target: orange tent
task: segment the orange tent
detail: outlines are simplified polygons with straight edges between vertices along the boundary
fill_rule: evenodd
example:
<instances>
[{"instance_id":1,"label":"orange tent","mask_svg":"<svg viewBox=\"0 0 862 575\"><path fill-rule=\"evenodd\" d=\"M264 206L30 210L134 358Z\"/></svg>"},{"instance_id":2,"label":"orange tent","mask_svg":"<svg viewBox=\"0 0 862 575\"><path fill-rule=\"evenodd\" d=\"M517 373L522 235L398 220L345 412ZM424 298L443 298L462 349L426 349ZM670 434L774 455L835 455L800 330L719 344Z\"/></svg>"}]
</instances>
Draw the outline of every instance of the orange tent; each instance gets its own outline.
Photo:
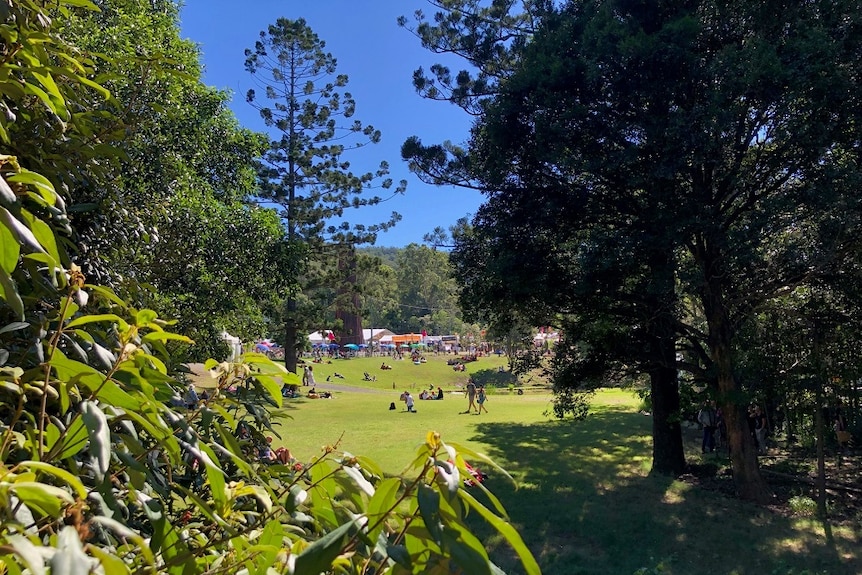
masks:
<instances>
[{"instance_id":1,"label":"orange tent","mask_svg":"<svg viewBox=\"0 0 862 575\"><path fill-rule=\"evenodd\" d=\"M392 343L398 345L396 344L408 343L419 343L421 340L421 334L412 334L392 335Z\"/></svg>"}]
</instances>

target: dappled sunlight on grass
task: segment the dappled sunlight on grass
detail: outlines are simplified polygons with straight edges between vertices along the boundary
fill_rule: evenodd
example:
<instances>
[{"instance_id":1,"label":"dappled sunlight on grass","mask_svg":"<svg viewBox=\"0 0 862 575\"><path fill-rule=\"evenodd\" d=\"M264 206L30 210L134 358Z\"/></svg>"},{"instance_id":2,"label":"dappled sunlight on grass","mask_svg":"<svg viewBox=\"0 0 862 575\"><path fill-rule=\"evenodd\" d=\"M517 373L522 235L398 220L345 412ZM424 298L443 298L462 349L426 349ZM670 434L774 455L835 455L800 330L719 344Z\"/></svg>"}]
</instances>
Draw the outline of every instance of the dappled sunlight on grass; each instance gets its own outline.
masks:
<instances>
[{"instance_id":1,"label":"dappled sunlight on grass","mask_svg":"<svg viewBox=\"0 0 862 575\"><path fill-rule=\"evenodd\" d=\"M487 453L519 480L518 490L492 476L489 486L505 505L513 522L536 555L545 574L630 574L641 568L653 568L662 561L676 574L789 574L789 569L773 571L774 566L791 565L800 572L858 573L836 565L859 561L854 549L858 538L847 530L834 539L840 548L831 553L826 545L822 527L810 528L769 511L683 481L648 474L651 457L651 419L635 412L632 399L596 407L584 422L480 423L470 441L488 446ZM508 549L492 537L487 544L505 571L515 564Z\"/></svg>"},{"instance_id":2,"label":"dappled sunlight on grass","mask_svg":"<svg viewBox=\"0 0 862 575\"><path fill-rule=\"evenodd\" d=\"M679 504L685 502L685 491L676 489L670 488L664 493L664 497L662 499L662 503L669 504Z\"/></svg>"},{"instance_id":3,"label":"dappled sunlight on grass","mask_svg":"<svg viewBox=\"0 0 862 575\"><path fill-rule=\"evenodd\" d=\"M833 525L831 546L821 523L810 519L783 516L768 509L741 502L691 480L682 481L650 473L652 419L637 412L638 400L628 391L599 391L591 415L583 422L549 420L542 413L550 402L550 395L491 395L487 413L480 416L463 415L467 400L461 396L447 396L445 401L418 402L419 414L406 414L400 402L396 411L388 411L389 402L399 400L389 381L371 393L336 392L336 400L291 400L287 413L295 418L284 424L285 443L302 459L320 452L320 443L344 438L341 447L354 453L371 456L388 473L398 473L415 455L415 448L429 430L439 430L447 442L460 444L490 456L516 479L517 486L484 462L477 463L490 476L486 485L501 501L511 520L537 558L544 575L631 575L641 568L653 569L662 562L673 575L768 575L860 573L858 525ZM476 516L474 529L497 563L508 573L520 573L513 551ZM689 438L690 461L704 467L697 445ZM470 492L483 502L483 492L473 488Z\"/></svg>"}]
</instances>

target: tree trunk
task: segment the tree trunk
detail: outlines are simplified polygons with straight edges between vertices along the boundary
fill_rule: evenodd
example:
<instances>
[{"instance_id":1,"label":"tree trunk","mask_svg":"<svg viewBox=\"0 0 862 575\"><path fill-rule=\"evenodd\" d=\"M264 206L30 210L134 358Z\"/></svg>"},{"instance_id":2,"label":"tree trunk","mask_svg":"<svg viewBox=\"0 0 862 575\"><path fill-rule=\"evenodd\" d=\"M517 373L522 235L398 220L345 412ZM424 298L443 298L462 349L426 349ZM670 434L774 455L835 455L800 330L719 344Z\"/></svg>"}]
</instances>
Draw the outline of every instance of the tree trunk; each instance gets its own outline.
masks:
<instances>
[{"instance_id":1,"label":"tree trunk","mask_svg":"<svg viewBox=\"0 0 862 575\"><path fill-rule=\"evenodd\" d=\"M296 374L297 366L297 343L296 312L296 300L292 295L287 298L287 311L285 323L284 361L286 370Z\"/></svg>"},{"instance_id":2,"label":"tree trunk","mask_svg":"<svg viewBox=\"0 0 862 575\"><path fill-rule=\"evenodd\" d=\"M709 330L710 351L717 376L720 402L727 430L732 471L738 497L760 503L768 503L771 499L771 494L759 470L756 447L748 426L746 404L740 404L740 390L734 375L730 324L722 295L719 274L706 274L707 279L702 294L702 299Z\"/></svg>"},{"instance_id":3,"label":"tree trunk","mask_svg":"<svg viewBox=\"0 0 862 575\"><path fill-rule=\"evenodd\" d=\"M737 394L738 390L734 377L727 378L723 373L719 378L719 388L722 399L721 406L727 430L733 476L737 494L740 498L761 503L768 503L771 499L771 494L760 472L757 457L756 445L749 431L746 407L735 402L732 398Z\"/></svg>"},{"instance_id":4,"label":"tree trunk","mask_svg":"<svg viewBox=\"0 0 862 575\"><path fill-rule=\"evenodd\" d=\"M684 454L680 421L680 402L677 371L675 367L656 366L650 374L651 395L653 410L653 451L652 472L669 475L678 476L684 472L686 464ZM674 346L673 339L669 345Z\"/></svg>"},{"instance_id":5,"label":"tree trunk","mask_svg":"<svg viewBox=\"0 0 862 575\"><path fill-rule=\"evenodd\" d=\"M338 340L342 345L349 344L359 345L364 344L362 325L362 318L359 312L360 308L359 295L356 290L357 278L356 270L357 266L356 255L354 246L346 244L338 247L338 266L341 284L336 301L336 319L341 320L341 329Z\"/></svg>"},{"instance_id":6,"label":"tree trunk","mask_svg":"<svg viewBox=\"0 0 862 575\"><path fill-rule=\"evenodd\" d=\"M817 377L815 423L816 449L817 460L816 497L818 518L824 519L827 517L825 453L825 429L823 411L823 395L822 382L818 373Z\"/></svg>"},{"instance_id":7,"label":"tree trunk","mask_svg":"<svg viewBox=\"0 0 862 575\"><path fill-rule=\"evenodd\" d=\"M673 315L675 304L675 268L672 251L660 248L650 255L650 264L653 287L649 305L653 314L647 320L649 324L649 352L650 356L648 369L650 380L653 415L653 453L652 472L677 476L685 471L685 460L680 419L680 404L676 346L675 320Z\"/></svg>"}]
</instances>

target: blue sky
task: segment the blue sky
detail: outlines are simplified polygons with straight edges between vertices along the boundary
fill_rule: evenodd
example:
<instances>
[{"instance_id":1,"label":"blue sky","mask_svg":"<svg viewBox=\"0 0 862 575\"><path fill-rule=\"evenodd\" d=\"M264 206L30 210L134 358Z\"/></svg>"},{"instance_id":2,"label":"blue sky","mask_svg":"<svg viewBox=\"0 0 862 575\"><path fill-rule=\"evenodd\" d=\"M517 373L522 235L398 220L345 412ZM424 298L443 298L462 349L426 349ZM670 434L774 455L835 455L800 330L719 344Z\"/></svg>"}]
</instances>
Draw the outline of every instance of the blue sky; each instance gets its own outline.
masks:
<instances>
[{"instance_id":1,"label":"blue sky","mask_svg":"<svg viewBox=\"0 0 862 575\"><path fill-rule=\"evenodd\" d=\"M181 13L182 36L200 45L205 70L204 80L207 84L231 91L234 96L231 107L242 126L259 131L266 130L255 109L245 102L244 95L253 85L251 77L244 69L244 49L253 47L261 31L281 17L292 19L304 18L337 60L339 73L348 74L350 81L347 88L357 102L355 118L382 131L382 141L359 154L344 154L354 172L373 171L382 159L388 161L393 179L408 179L408 192L373 208L363 208L347 215L348 221L368 224L383 220L392 211L400 212L402 219L394 228L379 236L376 245L402 247L412 242L421 243L423 235L439 225L447 228L461 217L474 214L483 197L475 191L425 185L410 174L400 156L400 145L411 135L419 136L425 144L448 140L461 144L468 138L470 117L452 104L422 100L415 92L410 81L413 71L420 66L428 67L441 58L423 49L410 31L397 27L396 20L402 14L410 19L417 8L431 13L431 6L422 0L310 0L247 0L243 2L220 0L186 0ZM460 63L452 62L452 67L460 70Z\"/></svg>"}]
</instances>

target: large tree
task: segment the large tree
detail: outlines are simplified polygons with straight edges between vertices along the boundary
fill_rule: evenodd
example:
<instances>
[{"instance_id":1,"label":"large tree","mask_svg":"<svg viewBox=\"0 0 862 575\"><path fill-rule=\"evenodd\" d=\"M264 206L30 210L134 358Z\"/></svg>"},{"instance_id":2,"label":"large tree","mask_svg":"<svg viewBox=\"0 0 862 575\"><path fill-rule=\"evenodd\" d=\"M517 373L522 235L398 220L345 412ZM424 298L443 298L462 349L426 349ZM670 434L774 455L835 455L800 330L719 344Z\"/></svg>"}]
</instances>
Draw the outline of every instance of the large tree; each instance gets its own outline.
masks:
<instances>
[{"instance_id":1,"label":"large tree","mask_svg":"<svg viewBox=\"0 0 862 575\"><path fill-rule=\"evenodd\" d=\"M321 256L325 245L374 243L377 233L395 224L401 218L394 212L389 220L375 225L351 225L342 219L346 210L380 203L381 197L364 193L375 186L398 193L403 192L406 185L404 181L394 188L386 162L381 162L377 171L354 174L342 156L345 151L379 142L381 135L379 131L354 119L355 103L350 93L345 91L348 81L347 75L336 73L336 59L325 51L325 44L304 21L280 18L261 34L253 49L246 50L246 68L261 91L248 90L247 101L259 110L264 121L276 136L260 163L258 200L279 205L287 230L288 242L304 247L308 257ZM297 335L296 294L294 290L287 296L285 318L285 364L290 371L296 370L296 348L304 344L304 335ZM293 271L302 274L310 269L299 261Z\"/></svg>"},{"instance_id":2,"label":"large tree","mask_svg":"<svg viewBox=\"0 0 862 575\"><path fill-rule=\"evenodd\" d=\"M617 274L620 284L645 281L639 303L658 313L644 324L643 343L672 334L705 350L701 357L717 389L728 426L734 477L740 496L761 501L768 498L745 421L737 369L737 330L760 305L813 277L828 277L859 248L858 167L859 115L859 15L856 2L762 3L662 2L651 6L626 1L569 3L545 19L519 65L474 131L473 172L486 179L491 206L510 210L555 209L572 229L559 249L567 251L572 264L565 280L576 280L593 251L605 255L591 269ZM517 237L512 218L498 218L495 211L483 223L492 237ZM604 309L611 311L626 300L612 293ZM675 302L680 295L695 304L684 314ZM529 230L533 234L560 232L560 226ZM666 350L660 367L673 367Z\"/></svg>"},{"instance_id":3,"label":"large tree","mask_svg":"<svg viewBox=\"0 0 862 575\"><path fill-rule=\"evenodd\" d=\"M40 140L28 158L79 158L86 151L108 155L98 162L78 161L66 177L75 215L72 221L80 247L74 257L91 279L111 286L136 303L177 318L180 330L198 341L189 360L224 356L221 333L224 329L247 340L263 335L265 310L283 283L278 273L284 254L283 231L274 212L243 202L255 187L254 159L266 150L266 137L240 127L227 106L229 95L203 84L197 46L179 36L179 7L174 1L114 0L103 3L98 11L83 11L60 22L64 35L87 52L102 55L93 62L113 97L94 99L77 114L94 122L84 143L74 139ZM19 145L33 145L32 138L18 138ZM23 156L27 148L15 151Z\"/></svg>"},{"instance_id":4,"label":"large tree","mask_svg":"<svg viewBox=\"0 0 862 575\"><path fill-rule=\"evenodd\" d=\"M537 324L567 322L569 333L593 338L587 347L569 339L572 348L557 347L562 354L554 374L562 398L571 397L566 388L574 382L640 366L650 374L654 414L654 469L660 472L679 473L684 465L679 415L679 398L671 320L674 304L671 256L667 253L651 253L645 242L617 233L604 238L606 246L587 253L587 262L595 264L588 283L582 270L574 273L569 248L578 248L587 240L579 230L574 237L566 220L577 207L568 205L566 183L556 199L539 198L518 208L506 200L484 207L476 219L476 233L462 233L453 259L463 288L461 302L470 316L501 325L511 320L512 312L518 309ZM548 1L523 2L493 1L486 4L472 0L442 3L431 0L430 4L439 10L430 19L418 11L414 31L429 51L462 57L472 68L453 74L447 65L434 64L427 75L421 68L413 75L417 92L428 98L448 100L479 118L519 68L523 51L552 9ZM414 136L403 145L402 154L410 163L411 169L426 181L489 190L488 171L480 176L482 161L471 155L468 148L447 143L427 146ZM482 219L512 218L510 234L496 241L483 231ZM609 314L600 312L615 292L622 302ZM600 262L616 259L627 271L608 274L609 266ZM640 274L640 281L620 282L621 273ZM662 276L644 275L644 266L661 268ZM580 289L570 290L572 273L580 274ZM572 314L579 310L577 330ZM580 358L575 365L565 365L575 358ZM595 296L597 301L588 302L586 296ZM641 208L632 204L629 209L636 212ZM590 281L602 289L589 288Z\"/></svg>"}]
</instances>

